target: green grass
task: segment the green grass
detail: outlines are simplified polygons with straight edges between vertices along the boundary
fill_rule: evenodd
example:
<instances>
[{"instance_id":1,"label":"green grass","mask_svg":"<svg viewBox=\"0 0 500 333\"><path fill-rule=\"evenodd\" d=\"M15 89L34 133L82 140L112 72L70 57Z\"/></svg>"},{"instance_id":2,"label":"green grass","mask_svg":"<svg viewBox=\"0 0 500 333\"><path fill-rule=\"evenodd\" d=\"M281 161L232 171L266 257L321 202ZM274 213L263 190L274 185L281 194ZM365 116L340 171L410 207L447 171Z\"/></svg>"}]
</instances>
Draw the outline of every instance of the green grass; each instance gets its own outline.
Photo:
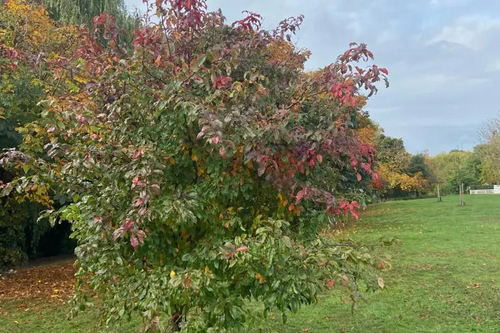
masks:
<instances>
[{"instance_id":1,"label":"green grass","mask_svg":"<svg viewBox=\"0 0 500 333\"><path fill-rule=\"evenodd\" d=\"M264 331L269 332L341 332L426 333L437 332L441 333L500 332L500 196L466 196L466 207L460 207L458 196L444 197L444 202L437 203L435 199L389 202L371 207L350 234L353 239L363 243L372 244L379 243L381 239L397 237L403 244L382 249L391 255L392 269L383 273L386 288L368 296L368 301L360 303L356 312L351 315L350 304L342 305L337 294L321 300L316 306L305 308L290 318L286 325L276 322L270 324Z\"/></svg>"},{"instance_id":2,"label":"green grass","mask_svg":"<svg viewBox=\"0 0 500 333\"><path fill-rule=\"evenodd\" d=\"M103 331L97 329L98 314L96 310L89 311L70 320L68 314L71 306L66 303L35 301L23 301L0 301L0 332L3 333L37 333L41 332L46 333L78 333L83 332L87 333ZM104 330L104 332L114 333L131 332L138 332L137 326L137 322L127 322L119 327L112 329Z\"/></svg>"},{"instance_id":3,"label":"green grass","mask_svg":"<svg viewBox=\"0 0 500 333\"><path fill-rule=\"evenodd\" d=\"M323 297L317 305L304 308L294 315L290 315L287 324L281 324L279 315L260 325L263 332L295 333L306 332L344 332L425 333L438 332L443 333L500 332L500 196L467 196L465 208L458 206L459 197L445 197L444 202L438 203L433 199L392 202L372 206L362 217L355 228L345 231L354 240L367 244L379 244L380 240L395 237L401 240L401 244L379 249L379 253L389 253L392 269L382 272L386 286L383 290L367 295L367 301L360 303L356 312L351 314L351 304L343 304L338 293ZM42 304L34 307L28 303L29 310L25 312L20 301L2 301L0 305L0 332L92 332L97 316L92 312L71 321L65 320L67 305ZM120 332L137 332L128 325L116 330Z\"/></svg>"}]
</instances>

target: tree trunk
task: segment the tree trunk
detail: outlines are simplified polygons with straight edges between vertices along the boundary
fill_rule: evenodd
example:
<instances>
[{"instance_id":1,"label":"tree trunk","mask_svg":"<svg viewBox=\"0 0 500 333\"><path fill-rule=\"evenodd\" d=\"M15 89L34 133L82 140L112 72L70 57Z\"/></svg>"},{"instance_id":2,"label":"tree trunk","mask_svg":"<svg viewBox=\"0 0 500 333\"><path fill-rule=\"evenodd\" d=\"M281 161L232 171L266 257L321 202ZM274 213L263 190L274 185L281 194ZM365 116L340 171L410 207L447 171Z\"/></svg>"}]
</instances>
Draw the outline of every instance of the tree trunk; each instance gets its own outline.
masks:
<instances>
[{"instance_id":1,"label":"tree trunk","mask_svg":"<svg viewBox=\"0 0 500 333\"><path fill-rule=\"evenodd\" d=\"M438 183L437 188L437 194L438 202L441 202L442 200L440 192L440 186Z\"/></svg>"},{"instance_id":2,"label":"tree trunk","mask_svg":"<svg viewBox=\"0 0 500 333\"><path fill-rule=\"evenodd\" d=\"M464 206L464 189L463 184L461 184L459 185L460 199L460 205L463 206Z\"/></svg>"}]
</instances>

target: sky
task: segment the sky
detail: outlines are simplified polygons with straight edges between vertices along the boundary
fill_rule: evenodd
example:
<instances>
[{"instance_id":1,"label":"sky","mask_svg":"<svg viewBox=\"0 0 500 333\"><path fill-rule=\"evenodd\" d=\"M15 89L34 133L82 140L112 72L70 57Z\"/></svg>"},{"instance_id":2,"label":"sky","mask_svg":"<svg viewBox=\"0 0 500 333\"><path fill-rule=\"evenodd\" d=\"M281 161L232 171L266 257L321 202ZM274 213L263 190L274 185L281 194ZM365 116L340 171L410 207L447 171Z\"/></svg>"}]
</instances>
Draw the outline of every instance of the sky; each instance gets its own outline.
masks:
<instances>
[{"instance_id":1,"label":"sky","mask_svg":"<svg viewBox=\"0 0 500 333\"><path fill-rule=\"evenodd\" d=\"M306 64L306 69L317 69L328 65L336 60L337 56L347 49L350 42L366 43L375 56L375 63L389 70L390 87L386 89L381 86L378 94L370 99L366 109L374 120L383 127L387 136L403 138L408 151L415 153L427 151L432 155L453 149L471 150L478 141L478 129L485 121L496 116L500 109L498 88L500 84L500 1L495 0L302 0L208 0L209 10L221 9L229 23L244 17L243 10L249 10L260 14L264 17L263 28L274 29L283 18L305 14L305 21L293 41L300 47L309 49L313 54ZM128 7L144 8L141 0L126 0Z\"/></svg>"}]
</instances>

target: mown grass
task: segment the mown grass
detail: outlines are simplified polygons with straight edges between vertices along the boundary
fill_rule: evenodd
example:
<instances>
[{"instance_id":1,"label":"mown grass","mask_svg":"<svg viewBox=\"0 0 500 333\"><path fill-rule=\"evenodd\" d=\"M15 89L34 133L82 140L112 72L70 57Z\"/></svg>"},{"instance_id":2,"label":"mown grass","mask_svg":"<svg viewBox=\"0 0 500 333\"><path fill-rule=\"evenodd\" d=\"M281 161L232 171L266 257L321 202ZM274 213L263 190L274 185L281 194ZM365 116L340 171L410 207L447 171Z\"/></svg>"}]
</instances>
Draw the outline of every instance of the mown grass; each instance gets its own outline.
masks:
<instances>
[{"instance_id":1,"label":"mown grass","mask_svg":"<svg viewBox=\"0 0 500 333\"><path fill-rule=\"evenodd\" d=\"M70 320L67 315L71 307L67 303L52 302L45 302L37 300L27 301L0 301L0 332L13 333L36 333L40 332L47 333L86 332L102 332L97 329L98 312L94 311L89 311ZM124 323L123 326L110 330L106 330L106 332L114 333L127 332L137 332L137 323Z\"/></svg>"},{"instance_id":2,"label":"mown grass","mask_svg":"<svg viewBox=\"0 0 500 333\"><path fill-rule=\"evenodd\" d=\"M445 197L444 202L438 203L433 199L392 202L372 206L362 217L355 227L344 231L354 240L367 244L379 244L381 239L398 238L402 243L378 250L391 255L392 269L382 272L386 286L383 290L368 295L367 301L359 303L357 312L351 313L351 304L342 301L340 292L322 298L317 305L304 308L294 315L290 315L287 323L283 325L278 314L259 325L252 332L311 332L325 333L336 332L425 333L437 332L441 333L500 332L500 196L467 196L465 207L460 207L458 197ZM93 332L97 316L94 311L70 321L65 319L67 304L24 304L20 301L0 301L0 332ZM113 331L120 332L137 332L128 324Z\"/></svg>"},{"instance_id":3,"label":"mown grass","mask_svg":"<svg viewBox=\"0 0 500 333\"><path fill-rule=\"evenodd\" d=\"M390 202L371 207L363 216L355 229L349 231L352 238L360 242L374 244L379 243L380 239L389 239L395 236L402 244L382 250L391 254L392 269L383 273L386 289L367 296L369 301L359 304L357 312L351 314L350 304L342 305L337 295L329 296L313 307L305 308L291 318L286 325L272 322L263 330L269 332L372 332L388 333L419 332L426 333L437 332L441 333L500 332L500 196L466 196L466 207L460 207L458 196L449 196L439 203L434 199Z\"/></svg>"}]
</instances>

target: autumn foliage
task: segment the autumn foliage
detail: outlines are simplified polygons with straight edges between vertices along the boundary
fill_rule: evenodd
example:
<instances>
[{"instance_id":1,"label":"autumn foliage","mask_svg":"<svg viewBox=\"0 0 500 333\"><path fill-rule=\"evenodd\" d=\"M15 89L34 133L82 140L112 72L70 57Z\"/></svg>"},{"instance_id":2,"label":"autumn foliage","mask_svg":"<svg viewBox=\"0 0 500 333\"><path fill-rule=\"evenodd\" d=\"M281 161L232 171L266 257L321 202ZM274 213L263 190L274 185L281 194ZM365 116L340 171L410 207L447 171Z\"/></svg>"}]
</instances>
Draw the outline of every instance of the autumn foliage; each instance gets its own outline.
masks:
<instances>
[{"instance_id":1,"label":"autumn foliage","mask_svg":"<svg viewBox=\"0 0 500 333\"><path fill-rule=\"evenodd\" d=\"M30 145L31 131L23 127L39 118L43 108L38 103L48 97L74 88L71 72L59 70L60 61L72 55L76 48L79 31L76 27L62 25L50 18L48 13L44 8L23 0L10 0L0 7L0 149L17 147L21 143L24 133L30 133L25 138L25 144ZM0 269L22 263L29 254L34 254L43 231L48 230L48 223L36 223L38 215L43 206L50 206L53 202L48 190L48 185L44 183L35 183L28 181L24 183L22 192L13 190L13 183L8 183L17 173L13 170L7 170L0 164ZM20 165L24 170L28 172L28 165ZM38 152L44 152L41 146ZM37 149L33 145L32 152Z\"/></svg>"},{"instance_id":2,"label":"autumn foliage","mask_svg":"<svg viewBox=\"0 0 500 333\"><path fill-rule=\"evenodd\" d=\"M386 79L387 70L371 64L373 56L364 44L354 44L332 64L313 74L302 71L309 52L298 49L288 41L299 26L303 18L288 18L272 31L261 30L261 15L247 12L245 18L228 25L220 12L207 12L205 0L169 0L150 3L160 22L137 29L133 54L129 55L117 46L114 20L108 15L101 15L94 20L108 47L102 47L93 33L82 31L82 43L72 53L59 57L53 73L71 73L71 88L46 97L41 120L28 124L22 151L6 152L3 162L11 167L24 165L25 177L7 185L23 192L27 186L45 186L70 198L71 203L56 211L47 211L47 217L71 220L78 243L77 301L85 304L91 289L99 294L106 324L126 317L131 311L140 313L151 330L169 325L187 332L221 332L245 325L250 314L244 301L253 300L264 304L265 314L272 308L284 312L316 302L318 293L340 281L351 286L358 298L357 281L364 279L370 289L381 285L364 269L372 260L351 242L339 244L319 233L347 214L356 217L361 204L353 199L353 191L379 180L374 170L376 152L368 139L361 140L356 129L365 100L361 93L374 94L378 82Z\"/></svg>"}]
</instances>

